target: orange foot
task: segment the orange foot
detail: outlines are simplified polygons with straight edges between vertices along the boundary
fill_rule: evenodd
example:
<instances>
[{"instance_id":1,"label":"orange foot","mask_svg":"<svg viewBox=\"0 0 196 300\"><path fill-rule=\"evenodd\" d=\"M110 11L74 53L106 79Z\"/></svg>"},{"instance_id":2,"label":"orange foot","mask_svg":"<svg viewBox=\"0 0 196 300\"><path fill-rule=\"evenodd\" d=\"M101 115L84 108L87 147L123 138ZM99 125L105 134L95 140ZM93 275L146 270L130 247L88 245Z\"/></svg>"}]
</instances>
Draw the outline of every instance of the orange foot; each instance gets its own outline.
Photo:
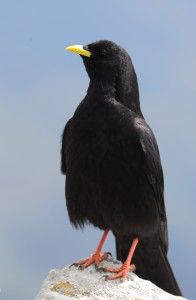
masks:
<instances>
[{"instance_id":1,"label":"orange foot","mask_svg":"<svg viewBox=\"0 0 196 300\"><path fill-rule=\"evenodd\" d=\"M106 280L111 280L119 278L122 278L122 280L125 280L129 271L135 271L136 269L135 265L133 264L131 264L132 257L138 243L138 238L134 238L130 249L126 260L123 265L119 268L101 268L97 270L100 271L110 272L117 273L109 276L107 275L104 276Z\"/></svg>"},{"instance_id":2,"label":"orange foot","mask_svg":"<svg viewBox=\"0 0 196 300\"><path fill-rule=\"evenodd\" d=\"M100 262L108 257L109 253L105 252L104 252L102 256L99 251L95 251L93 255L92 253L92 256L88 258L72 264L70 267L73 266L78 266L81 270L86 268L92 264L94 263L96 268L98 268Z\"/></svg>"},{"instance_id":3,"label":"orange foot","mask_svg":"<svg viewBox=\"0 0 196 300\"><path fill-rule=\"evenodd\" d=\"M100 262L108 257L109 254L112 255L108 252L104 252L104 253L102 256L100 253L104 242L108 234L109 230L105 230L96 250L91 257L88 258L72 264L70 267L74 265L75 266L79 266L79 269L84 269L88 267L90 265L94 263L95 263L95 267L97 268Z\"/></svg>"},{"instance_id":4,"label":"orange foot","mask_svg":"<svg viewBox=\"0 0 196 300\"><path fill-rule=\"evenodd\" d=\"M109 275L106 275L104 276L106 280L113 280L118 278L122 278L123 281L126 280L127 274L129 271L135 271L136 269L135 265L133 264L129 265L125 263L119 268L106 268L102 269L106 272L109 272L116 273L116 274L108 276Z\"/></svg>"}]
</instances>

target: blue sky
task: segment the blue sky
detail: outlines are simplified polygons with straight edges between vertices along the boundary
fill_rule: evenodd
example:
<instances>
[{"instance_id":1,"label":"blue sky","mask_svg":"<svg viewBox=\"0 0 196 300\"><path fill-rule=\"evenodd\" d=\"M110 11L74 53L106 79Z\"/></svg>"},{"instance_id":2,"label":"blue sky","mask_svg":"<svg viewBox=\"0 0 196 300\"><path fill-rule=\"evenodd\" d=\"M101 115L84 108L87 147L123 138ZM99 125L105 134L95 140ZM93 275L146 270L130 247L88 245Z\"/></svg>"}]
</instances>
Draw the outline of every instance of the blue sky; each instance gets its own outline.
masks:
<instances>
[{"instance_id":1,"label":"blue sky","mask_svg":"<svg viewBox=\"0 0 196 300\"><path fill-rule=\"evenodd\" d=\"M60 268L92 253L101 235L101 231L87 226L83 232L73 229L68 219L64 197L64 178L60 173L60 146L61 134L64 126L85 94L88 84L88 79L80 58L76 55L64 51L64 47L73 44L86 44L101 39L109 39L123 46L131 55L138 77L142 110L146 119L151 126L158 140L165 177L165 198L169 227L169 259L185 296L193 299L195 295L196 243L195 234L196 224L195 181L196 159L195 161L196 143L195 135L196 123L195 113L196 109L196 61L195 57L196 49L196 5L195 1L168 0L162 1L149 0L125 1L108 0L90 1L20 1L7 0L0 3L0 105L1 109L0 124L1 145L0 150L0 177L1 189L0 234L1 238L0 253L0 284L2 300L19 300L34 299L49 270L53 268ZM104 249L114 253L114 241L110 234Z\"/></svg>"}]
</instances>

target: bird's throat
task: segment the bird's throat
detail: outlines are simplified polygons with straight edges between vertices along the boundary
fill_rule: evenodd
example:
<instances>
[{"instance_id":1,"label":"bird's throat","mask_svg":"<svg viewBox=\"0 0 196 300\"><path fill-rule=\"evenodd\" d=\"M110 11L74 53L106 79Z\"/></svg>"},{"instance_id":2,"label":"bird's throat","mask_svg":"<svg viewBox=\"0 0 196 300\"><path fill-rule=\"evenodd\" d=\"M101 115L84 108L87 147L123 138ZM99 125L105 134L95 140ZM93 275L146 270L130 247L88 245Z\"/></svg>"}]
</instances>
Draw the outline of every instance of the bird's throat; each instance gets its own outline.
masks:
<instances>
[{"instance_id":1,"label":"bird's throat","mask_svg":"<svg viewBox=\"0 0 196 300\"><path fill-rule=\"evenodd\" d=\"M88 92L89 93L97 95L100 95L100 97L108 98L116 98L116 91L114 82L113 84L109 82L100 81L96 80L96 81L91 80L89 85Z\"/></svg>"}]
</instances>

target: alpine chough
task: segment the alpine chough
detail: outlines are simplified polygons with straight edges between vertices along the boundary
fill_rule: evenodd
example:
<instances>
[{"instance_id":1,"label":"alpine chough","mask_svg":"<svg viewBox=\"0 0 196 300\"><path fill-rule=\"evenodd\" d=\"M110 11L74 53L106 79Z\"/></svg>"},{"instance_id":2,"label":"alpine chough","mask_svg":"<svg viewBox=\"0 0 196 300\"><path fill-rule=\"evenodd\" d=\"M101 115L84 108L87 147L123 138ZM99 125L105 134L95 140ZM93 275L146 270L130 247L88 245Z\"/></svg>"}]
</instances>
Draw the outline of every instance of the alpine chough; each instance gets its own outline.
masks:
<instances>
[{"instance_id":1,"label":"alpine chough","mask_svg":"<svg viewBox=\"0 0 196 300\"><path fill-rule=\"evenodd\" d=\"M65 193L68 212L71 223L77 228L82 227L88 222L105 231L95 253L89 258L76 263L82 270L94 262L97 266L100 261L107 257L107 253L101 254L101 249L109 230L113 232L116 240L117 258L123 261L122 267L118 269L105 269L116 274L106 277L109 279L126 278L127 272L136 268L136 274L142 278L151 281L167 292L177 295L181 295L180 291L167 258L168 240L167 222L164 201L164 186L163 175L159 152L155 136L143 116L140 106L137 78L130 56L124 49L111 41L102 40L83 46L70 46L65 49L77 53L81 56L90 80L89 86L86 95L77 108L73 116L66 124L62 137L61 160L61 172L66 175Z\"/></svg>"}]
</instances>

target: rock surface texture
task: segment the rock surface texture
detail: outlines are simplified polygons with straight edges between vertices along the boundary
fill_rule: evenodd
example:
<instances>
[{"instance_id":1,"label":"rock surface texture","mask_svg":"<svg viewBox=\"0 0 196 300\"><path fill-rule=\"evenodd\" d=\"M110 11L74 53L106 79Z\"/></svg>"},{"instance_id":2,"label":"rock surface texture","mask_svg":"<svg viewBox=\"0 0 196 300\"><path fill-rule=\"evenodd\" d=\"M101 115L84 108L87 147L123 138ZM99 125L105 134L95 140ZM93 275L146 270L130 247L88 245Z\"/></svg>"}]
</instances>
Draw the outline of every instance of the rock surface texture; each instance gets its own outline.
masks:
<instances>
[{"instance_id":1,"label":"rock surface texture","mask_svg":"<svg viewBox=\"0 0 196 300\"><path fill-rule=\"evenodd\" d=\"M50 271L49 274L45 280L38 295L34 300L69 300L73 299L92 300L112 299L125 300L181 300L186 298L177 297L167 293L148 281L141 279L135 274L130 272L126 281L122 282L119 280L109 281L103 276L109 274L96 271L94 264L86 269L81 271L76 267L72 266L70 269L69 265L61 270L55 269ZM112 259L108 259L100 263L100 267L110 267L108 268L120 267L121 263Z\"/></svg>"}]
</instances>

